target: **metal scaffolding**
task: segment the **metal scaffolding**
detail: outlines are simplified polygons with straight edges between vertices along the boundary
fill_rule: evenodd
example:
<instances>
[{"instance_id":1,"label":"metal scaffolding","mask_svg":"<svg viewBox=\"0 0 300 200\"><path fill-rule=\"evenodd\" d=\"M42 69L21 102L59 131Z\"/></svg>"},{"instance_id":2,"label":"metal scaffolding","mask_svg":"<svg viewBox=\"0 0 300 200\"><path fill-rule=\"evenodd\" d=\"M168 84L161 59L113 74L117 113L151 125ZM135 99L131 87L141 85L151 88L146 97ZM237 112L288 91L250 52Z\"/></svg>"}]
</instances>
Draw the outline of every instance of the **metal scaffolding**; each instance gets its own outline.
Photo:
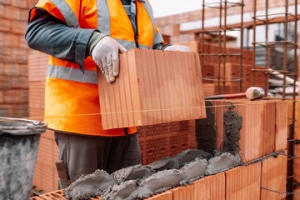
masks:
<instances>
[{"instance_id":1,"label":"metal scaffolding","mask_svg":"<svg viewBox=\"0 0 300 200\"><path fill-rule=\"evenodd\" d=\"M298 0L286 0L282 1L282 12L275 12L271 9L270 5L276 1L272 0L253 0L253 14L252 21L244 22L244 0L231 2L227 0L212 1L206 0L202 0L202 13L201 48L202 52L200 53L201 65L205 66L204 60L210 56L214 56L218 71L214 76L208 77L203 76L203 80L209 80L217 85L217 93L222 94L226 93L226 83L238 82L240 92L243 92L242 87L244 80L242 74L244 66L243 60L244 54L244 49L250 49L253 51L252 68L252 86L257 83L258 74L264 77L264 86L266 98L270 93L270 78L276 76L280 76L282 90L280 95L272 98L279 98L283 100L289 100L293 101L292 112L292 117L289 121L290 127L288 138L288 149L287 194L287 199L292 199L294 194L293 191L295 185L299 185L300 183L295 183L294 178L293 166L294 154L294 145L300 142L294 139L296 97L298 92L296 87L298 83L298 55L297 51L298 47L298 4ZM227 42L226 41L228 32L235 30L240 31L239 52L237 53L228 52ZM238 76L234 78L225 76L226 72L226 63L230 57L235 57L239 59L239 72ZM206 26L205 22L207 9L214 9L218 10L218 25L213 28ZM217 39L218 52L208 52L203 51L207 35L211 35L214 34ZM228 11L234 7L240 9L240 22L233 24L228 23ZM269 27L276 24L281 27L274 41L270 38ZM274 52L279 52L282 57L281 61L278 67L273 66L275 57ZM264 33L263 40L258 39L258 33L261 38L261 33L259 28L264 28ZM292 83L292 87L287 88L287 82ZM259 58L259 52L264 56ZM248 42L252 39L252 44ZM294 31L291 32L291 26ZM264 8L260 7L264 4ZM252 38L250 35L252 31Z\"/></svg>"}]
</instances>

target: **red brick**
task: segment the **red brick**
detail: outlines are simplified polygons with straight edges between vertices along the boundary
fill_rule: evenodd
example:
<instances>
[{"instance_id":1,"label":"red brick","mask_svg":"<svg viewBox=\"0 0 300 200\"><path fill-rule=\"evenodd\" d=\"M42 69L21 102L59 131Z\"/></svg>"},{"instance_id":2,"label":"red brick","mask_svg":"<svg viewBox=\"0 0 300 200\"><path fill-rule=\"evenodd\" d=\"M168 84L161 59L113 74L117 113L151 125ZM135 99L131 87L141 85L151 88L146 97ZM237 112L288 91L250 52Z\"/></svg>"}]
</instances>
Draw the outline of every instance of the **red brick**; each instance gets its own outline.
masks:
<instances>
[{"instance_id":1,"label":"red brick","mask_svg":"<svg viewBox=\"0 0 300 200\"><path fill-rule=\"evenodd\" d=\"M4 103L4 93L1 89L0 92L0 104Z\"/></svg>"},{"instance_id":2,"label":"red brick","mask_svg":"<svg viewBox=\"0 0 300 200\"><path fill-rule=\"evenodd\" d=\"M20 34L22 35L18 35L18 40L17 38L18 43L18 47L23 48L30 48L28 46L28 45L25 39L25 38L24 34ZM30 53L25 54L27 55ZM29 51L29 49L28 49L28 53Z\"/></svg>"},{"instance_id":3,"label":"red brick","mask_svg":"<svg viewBox=\"0 0 300 200\"><path fill-rule=\"evenodd\" d=\"M0 31L5 31L6 32L11 31L12 27L12 21L6 19L0 18L0 22L1 26L0 27Z\"/></svg>"},{"instance_id":4,"label":"red brick","mask_svg":"<svg viewBox=\"0 0 300 200\"><path fill-rule=\"evenodd\" d=\"M5 18L13 20L22 20L20 19L24 16L21 16L21 9L16 7L10 6L6 6L4 12L5 10L4 16L5 14ZM21 2L25 2L23 1L17 1L22 4Z\"/></svg>"},{"instance_id":5,"label":"red brick","mask_svg":"<svg viewBox=\"0 0 300 200\"><path fill-rule=\"evenodd\" d=\"M10 88L15 89L28 89L28 77L26 76L12 76L10 79Z\"/></svg>"},{"instance_id":6,"label":"red brick","mask_svg":"<svg viewBox=\"0 0 300 200\"><path fill-rule=\"evenodd\" d=\"M6 63L8 64L4 64L4 75L11 76L19 76L20 74L20 68L19 64L13 63Z\"/></svg>"},{"instance_id":7,"label":"red brick","mask_svg":"<svg viewBox=\"0 0 300 200\"><path fill-rule=\"evenodd\" d=\"M27 49L17 48L12 48L12 52L11 59L16 63L27 63L28 58L27 57Z\"/></svg>"},{"instance_id":8,"label":"red brick","mask_svg":"<svg viewBox=\"0 0 300 200\"><path fill-rule=\"evenodd\" d=\"M21 104L13 105L14 109L13 107L13 117L22 118L28 118L29 114L28 109L28 105L27 103L23 103Z\"/></svg>"},{"instance_id":9,"label":"red brick","mask_svg":"<svg viewBox=\"0 0 300 200\"><path fill-rule=\"evenodd\" d=\"M13 29L10 30L14 33L15 33L24 35L27 27L27 23L28 25L27 21L13 21Z\"/></svg>"},{"instance_id":10,"label":"red brick","mask_svg":"<svg viewBox=\"0 0 300 200\"><path fill-rule=\"evenodd\" d=\"M26 64L19 64L20 68L19 67L20 71L20 75L23 76L28 76L28 65Z\"/></svg>"},{"instance_id":11,"label":"red brick","mask_svg":"<svg viewBox=\"0 0 300 200\"><path fill-rule=\"evenodd\" d=\"M2 75L0 75L0 89L4 90L2 89L8 89L10 86L10 77Z\"/></svg>"},{"instance_id":12,"label":"red brick","mask_svg":"<svg viewBox=\"0 0 300 200\"><path fill-rule=\"evenodd\" d=\"M23 8L27 8L27 1L25 0L19 1L21 0L11 0L11 5L16 7Z\"/></svg>"},{"instance_id":13,"label":"red brick","mask_svg":"<svg viewBox=\"0 0 300 200\"><path fill-rule=\"evenodd\" d=\"M0 76L3 75L4 75L4 63L0 63Z\"/></svg>"},{"instance_id":14,"label":"red brick","mask_svg":"<svg viewBox=\"0 0 300 200\"><path fill-rule=\"evenodd\" d=\"M11 1L12 0L0 0L0 4L5 5L10 5Z\"/></svg>"},{"instance_id":15,"label":"red brick","mask_svg":"<svg viewBox=\"0 0 300 200\"><path fill-rule=\"evenodd\" d=\"M17 103L21 103L28 102L28 91L26 90L6 90L8 91L4 91L4 103L10 103L12 104Z\"/></svg>"},{"instance_id":16,"label":"red brick","mask_svg":"<svg viewBox=\"0 0 300 200\"><path fill-rule=\"evenodd\" d=\"M10 33L9 33L4 32L0 33L0 45L4 47L19 47L19 35L14 34Z\"/></svg>"},{"instance_id":17,"label":"red brick","mask_svg":"<svg viewBox=\"0 0 300 200\"><path fill-rule=\"evenodd\" d=\"M261 199L280 200L285 199L286 195L286 191L287 169L287 156L283 155L279 155L277 156L270 156L262 161L262 166L261 195ZM277 191L278 192L273 192L273 191Z\"/></svg>"},{"instance_id":18,"label":"red brick","mask_svg":"<svg viewBox=\"0 0 300 200\"><path fill-rule=\"evenodd\" d=\"M198 180L193 183L194 187L194 200L221 200L225 199L225 173L221 172L214 175L207 176L202 178Z\"/></svg>"},{"instance_id":19,"label":"red brick","mask_svg":"<svg viewBox=\"0 0 300 200\"><path fill-rule=\"evenodd\" d=\"M0 60L3 62L7 62L12 60L12 48L5 47L1 47L0 45ZM1 24L1 19L0 22Z\"/></svg>"},{"instance_id":20,"label":"red brick","mask_svg":"<svg viewBox=\"0 0 300 200\"><path fill-rule=\"evenodd\" d=\"M300 183L300 169L299 171L300 167L300 144L294 144L294 156L296 157L293 162L294 174L294 180L298 183ZM300 190L300 187L299 188ZM300 197L299 198L300 200Z\"/></svg>"},{"instance_id":21,"label":"red brick","mask_svg":"<svg viewBox=\"0 0 300 200\"><path fill-rule=\"evenodd\" d=\"M5 6L4 5L0 5L0 18L4 18L4 14Z\"/></svg>"},{"instance_id":22,"label":"red brick","mask_svg":"<svg viewBox=\"0 0 300 200\"><path fill-rule=\"evenodd\" d=\"M237 167L229 170L225 172L226 178L226 193L225 191L226 196L225 200L239 200L244 199L259 200L260 198L260 192L261 186L260 188L261 178L261 164L262 163L258 162L245 166Z\"/></svg>"},{"instance_id":23,"label":"red brick","mask_svg":"<svg viewBox=\"0 0 300 200\"><path fill-rule=\"evenodd\" d=\"M151 197L144 199L147 200L174 200L173 197L173 196L172 192L168 190L169 191L164 192L160 194L155 195Z\"/></svg>"},{"instance_id":24,"label":"red brick","mask_svg":"<svg viewBox=\"0 0 300 200\"><path fill-rule=\"evenodd\" d=\"M27 3L27 7L30 8L34 6L37 2L36 0L28 0L26 1Z\"/></svg>"},{"instance_id":25,"label":"red brick","mask_svg":"<svg viewBox=\"0 0 300 200\"><path fill-rule=\"evenodd\" d=\"M14 111L13 105L0 105L0 116L5 117L11 117L15 116L13 114L13 109Z\"/></svg>"},{"instance_id":26,"label":"red brick","mask_svg":"<svg viewBox=\"0 0 300 200\"><path fill-rule=\"evenodd\" d=\"M194 186L195 185L191 184L190 185L178 187L171 190L173 194L173 200L196 200L194 196Z\"/></svg>"}]
</instances>

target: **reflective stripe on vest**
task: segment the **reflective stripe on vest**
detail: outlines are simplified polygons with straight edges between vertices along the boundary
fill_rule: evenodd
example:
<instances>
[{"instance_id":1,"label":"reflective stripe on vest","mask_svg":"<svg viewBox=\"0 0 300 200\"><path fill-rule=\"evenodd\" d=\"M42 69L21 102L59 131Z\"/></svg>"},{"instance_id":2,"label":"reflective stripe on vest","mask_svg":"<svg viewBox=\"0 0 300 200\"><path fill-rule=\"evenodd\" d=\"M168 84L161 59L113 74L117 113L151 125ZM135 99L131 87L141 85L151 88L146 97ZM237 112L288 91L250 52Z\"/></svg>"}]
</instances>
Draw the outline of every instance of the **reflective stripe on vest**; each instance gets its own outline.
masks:
<instances>
[{"instance_id":1,"label":"reflective stripe on vest","mask_svg":"<svg viewBox=\"0 0 300 200\"><path fill-rule=\"evenodd\" d=\"M58 9L59 7L59 9L64 17L66 24L71 27L79 27L78 21L72 10L65 1L57 0L50 0L51 2L55 4Z\"/></svg>"},{"instance_id":2,"label":"reflective stripe on vest","mask_svg":"<svg viewBox=\"0 0 300 200\"><path fill-rule=\"evenodd\" d=\"M109 13L109 8L107 2L107 0L97 0L98 14L98 28L102 33L110 35L111 31L110 23L106 23L109 19L110 14ZM117 38L113 38L116 40L123 46L127 49L137 48L136 47L135 41L122 40ZM143 1L139 1L142 2L144 7L147 12L148 13L153 25L154 25L154 17L155 16L151 15L151 9L150 5L147 2ZM148 46L141 44L139 44L139 47L144 48L152 48L152 46ZM156 35L156 31L154 27L153 30L153 35ZM152 43L154 42L153 40Z\"/></svg>"},{"instance_id":3,"label":"reflective stripe on vest","mask_svg":"<svg viewBox=\"0 0 300 200\"><path fill-rule=\"evenodd\" d=\"M84 73L78 68L73 68L60 66L56 66L48 65L47 74L48 77L52 78L56 78L73 81L82 82L82 83L97 84L98 82L97 78L97 74L95 71L87 70L86 69Z\"/></svg>"}]
</instances>

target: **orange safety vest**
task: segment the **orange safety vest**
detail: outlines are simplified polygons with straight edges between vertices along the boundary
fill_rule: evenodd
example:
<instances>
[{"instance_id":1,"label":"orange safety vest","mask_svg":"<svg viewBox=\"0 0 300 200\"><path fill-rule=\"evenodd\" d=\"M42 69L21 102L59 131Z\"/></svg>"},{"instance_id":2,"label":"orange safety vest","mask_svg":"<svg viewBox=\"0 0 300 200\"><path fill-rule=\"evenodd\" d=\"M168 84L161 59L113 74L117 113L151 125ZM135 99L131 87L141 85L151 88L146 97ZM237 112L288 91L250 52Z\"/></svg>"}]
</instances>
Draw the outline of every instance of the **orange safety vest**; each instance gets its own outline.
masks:
<instances>
[{"instance_id":1,"label":"orange safety vest","mask_svg":"<svg viewBox=\"0 0 300 200\"><path fill-rule=\"evenodd\" d=\"M120 136L124 135L124 128L117 129L103 130L101 120L97 80L96 65L90 57L86 58L84 64L84 74L80 69L78 64L50 56L48 66L46 81L45 104L45 119L50 129L89 135L110 136ZM137 14L138 41L135 41L134 32L129 18L120 0L56 0L40 0L32 10L29 19L34 19L37 7L45 10L58 19L64 22L67 26L94 29L98 29L101 33L108 34L128 49L136 47L136 42L143 48L151 48L155 44L162 41L162 38L154 24L154 20L150 6L147 1L137 0L136 5ZM136 127L127 128L128 135L136 132Z\"/></svg>"}]
</instances>

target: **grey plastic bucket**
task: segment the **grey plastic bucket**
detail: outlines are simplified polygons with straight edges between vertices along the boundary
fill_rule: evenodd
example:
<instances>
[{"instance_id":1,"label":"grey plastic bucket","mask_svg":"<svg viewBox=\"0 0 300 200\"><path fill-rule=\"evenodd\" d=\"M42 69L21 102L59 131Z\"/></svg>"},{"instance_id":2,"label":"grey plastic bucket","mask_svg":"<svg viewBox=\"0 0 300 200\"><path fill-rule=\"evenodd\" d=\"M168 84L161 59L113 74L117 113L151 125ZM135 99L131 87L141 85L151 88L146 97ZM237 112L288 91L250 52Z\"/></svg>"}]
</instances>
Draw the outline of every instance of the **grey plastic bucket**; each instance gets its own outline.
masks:
<instances>
[{"instance_id":1,"label":"grey plastic bucket","mask_svg":"<svg viewBox=\"0 0 300 200\"><path fill-rule=\"evenodd\" d=\"M36 162L40 137L41 133L45 132L46 128L46 124L42 122L32 120L13 118L0 117L0 200L26 200L30 199L32 184Z\"/></svg>"}]
</instances>

